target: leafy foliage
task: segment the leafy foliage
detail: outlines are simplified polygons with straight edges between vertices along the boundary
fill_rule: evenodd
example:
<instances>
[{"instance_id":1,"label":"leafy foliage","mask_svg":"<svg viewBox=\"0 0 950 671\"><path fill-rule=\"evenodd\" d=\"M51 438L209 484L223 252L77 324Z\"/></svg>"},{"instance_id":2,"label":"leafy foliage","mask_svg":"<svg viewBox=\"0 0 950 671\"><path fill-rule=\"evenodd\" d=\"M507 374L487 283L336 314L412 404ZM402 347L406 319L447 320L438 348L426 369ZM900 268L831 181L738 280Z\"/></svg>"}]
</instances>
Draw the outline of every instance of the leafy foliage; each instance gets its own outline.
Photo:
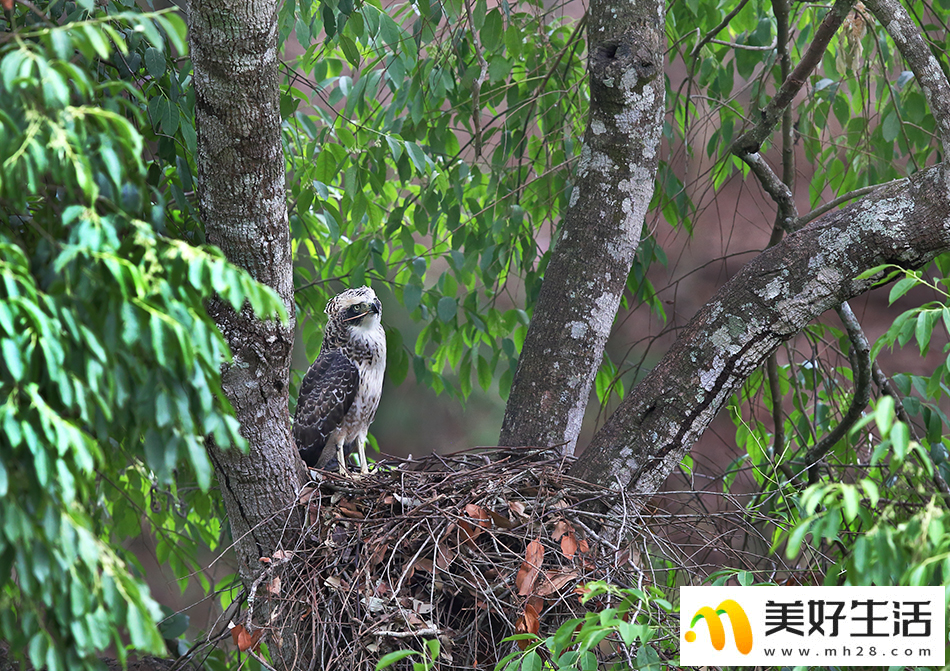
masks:
<instances>
[{"instance_id":1,"label":"leafy foliage","mask_svg":"<svg viewBox=\"0 0 950 671\"><path fill-rule=\"evenodd\" d=\"M834 318L812 324L782 351L772 379L764 369L753 374L729 405L738 453L719 482L727 496L751 489L753 494L743 513L770 531L773 550L804 571L806 579L863 584L946 584L946 575L939 568L943 550L942 499L933 495L947 475L947 418L943 409L947 391L947 257L939 257L931 268L915 271L884 265L865 274L890 285L890 303L913 296L917 305L899 315L872 349L872 360L889 348L913 348L928 359L929 374L892 373L890 394L877 399L874 411L815 464L809 462L808 453L838 424L852 401L855 381L850 360L856 349ZM793 109L794 138L790 148L808 182L789 185L815 208L838 197L846 204L856 190L909 175L942 159L934 120L921 89L882 26L859 3L834 38ZM704 31L721 22L730 8L697 1L672 4L666 20L673 54L688 67L689 76L671 96L673 136L688 140L673 150L708 167L708 181L716 192L707 194L694 187L707 181L705 172L694 184L681 177L687 192L702 194L694 205L699 212L749 171L731 152L732 143L755 119L782 82L776 18L770 4L749 2L715 35ZM908 7L936 58L945 60L948 42L945 5L912 1ZM800 61L826 8L790 5L788 55L793 66ZM777 166L782 135L776 130L770 148ZM691 458L683 467L692 480L696 465ZM895 420L895 398L901 399L902 420ZM666 219L685 208L662 210ZM817 477L817 484L807 487L808 476Z\"/></svg>"},{"instance_id":2,"label":"leafy foliage","mask_svg":"<svg viewBox=\"0 0 950 671\"><path fill-rule=\"evenodd\" d=\"M390 381L399 384L411 369L417 381L464 399L478 386L487 391L497 378L502 396L507 396L530 314L516 306L533 305L548 258L548 247L569 200L571 165L579 153L586 114L583 25L563 15L564 8L531 1L494 7L479 1L382 5L377 2L288 2L280 10L281 35L293 33L305 49L285 87L281 106L286 116L286 147L291 163L292 225L299 301L318 315L335 279L385 283L421 328L413 343L391 332L388 367ZM318 324L303 320L307 356L314 357L320 343ZM653 293L641 269L653 259L646 257L631 280L631 289L649 300Z\"/></svg>"},{"instance_id":3,"label":"leafy foliage","mask_svg":"<svg viewBox=\"0 0 950 671\"><path fill-rule=\"evenodd\" d=\"M144 587L141 569L121 541L139 535L143 519L156 538L156 553L185 584L193 573L208 592L213 586L197 561L198 548L218 546L223 533L203 440L242 444L216 379L227 348L203 309L210 295L269 316L280 313L276 299L206 246L194 205L194 98L181 18L127 1L57 1L15 6L0 22L0 354L0 581L0 636L39 667L83 668L106 646L159 652L164 644L154 625L163 615ZM478 388L507 393L558 224L570 200L571 173L586 115L584 20L560 4L452 0L384 5L376 0L291 0L280 7L281 43L296 39L304 51L288 68L281 98L299 303L318 315L335 282L385 284L419 328L411 337L389 331L389 382L409 377L464 400ZM945 509L931 501L932 477L950 478L946 429L947 361L925 374L897 374L892 378L910 422L895 421L888 399L879 400L871 419L833 447L820 483L805 489L803 456L835 425L851 398L852 369L833 357L852 351L843 331L815 323L787 351L773 391L764 372L754 373L731 407L740 454L721 483L728 492L751 481L775 551L800 558L828 580L947 584ZM704 35L733 9L728 3L688 0L669 4L669 61L684 64L688 78L668 81L668 109L650 234L668 225L690 232L702 211L748 170L728 149L781 82L772 3L747 2L717 35ZM805 187L811 207L859 188L904 176L939 160L933 115L881 26L858 11L831 45L795 112L796 140L814 173ZM932 281L925 273L893 275L892 300L924 283L935 299L900 315L874 349L915 347L922 355L946 348L948 259L940 258ZM542 648L563 657L567 645L608 635L639 642L638 666L656 662L650 631L617 612L574 623L581 627L510 660L537 669ZM662 322L668 315L648 271L668 261L658 235L644 240L628 280L625 309L644 305ZM623 396L636 374L624 355L610 350L594 385L601 404ZM938 61L947 62L946 3L908 3ZM801 58L825 9L794 2L789 47L792 62ZM313 358L320 343L320 323L305 316L302 325L307 355ZM778 404L784 408L778 427L767 416ZM179 621L166 621L165 634L178 634Z\"/></svg>"},{"instance_id":4,"label":"leafy foliage","mask_svg":"<svg viewBox=\"0 0 950 671\"><path fill-rule=\"evenodd\" d=\"M669 652L679 635L673 631L676 623L665 616L673 610L673 606L658 589L620 588L602 581L592 581L582 587L582 602L603 601L605 605L596 613L588 613L585 617L566 620L554 634L542 640L534 634L520 634L504 639L515 643L519 649L498 662L494 668L498 671L538 670L545 669L595 671L602 667L595 652L600 648L609 648L623 660L608 668L620 670L632 668L657 671L665 667L656 648ZM426 655L410 650L399 650L383 656L376 666L377 671L387 668L406 658L420 656L423 660L413 663L413 671L427 671L434 668L440 652L438 640L427 641Z\"/></svg>"},{"instance_id":5,"label":"leafy foliage","mask_svg":"<svg viewBox=\"0 0 950 671\"><path fill-rule=\"evenodd\" d=\"M510 638L528 643L521 653L513 653L497 664L498 671L516 671L520 669L543 669L547 660L553 670L579 669L595 671L601 667L595 653L599 646L606 646L624 660L609 667L616 669L642 669L646 671L658 671L665 667L656 648L669 649L678 637L670 628L672 623L663 616L674 608L659 588L646 591L635 588L620 588L601 581L594 581L584 586L583 602L607 599L598 613L589 613L583 618L570 619L563 623L553 635L541 640L530 634Z\"/></svg>"},{"instance_id":6,"label":"leafy foliage","mask_svg":"<svg viewBox=\"0 0 950 671\"><path fill-rule=\"evenodd\" d=\"M219 367L229 356L225 342L205 312L204 302L216 294L233 307L279 318L283 309L274 294L228 263L217 249L192 246L164 236L164 193L149 182L143 128L147 101L133 83L143 68L153 75L173 50L184 53L184 24L175 14L134 11L129 4L59 3L38 7L18 5L8 17L0 47L0 255L0 426L0 636L38 668L74 669L98 667L97 653L113 645L124 660L127 648L161 654L166 647L155 624L164 617L144 584L134 556L121 548L122 539L141 535L141 520L147 518L161 538L157 546L183 579L195 568L196 543L214 547L220 536L219 515L210 515L210 466L204 444L207 435L221 445L244 445L219 384ZM184 517L163 504L163 493L179 507L194 506ZM181 495L180 483L197 484L195 494Z\"/></svg>"}]
</instances>

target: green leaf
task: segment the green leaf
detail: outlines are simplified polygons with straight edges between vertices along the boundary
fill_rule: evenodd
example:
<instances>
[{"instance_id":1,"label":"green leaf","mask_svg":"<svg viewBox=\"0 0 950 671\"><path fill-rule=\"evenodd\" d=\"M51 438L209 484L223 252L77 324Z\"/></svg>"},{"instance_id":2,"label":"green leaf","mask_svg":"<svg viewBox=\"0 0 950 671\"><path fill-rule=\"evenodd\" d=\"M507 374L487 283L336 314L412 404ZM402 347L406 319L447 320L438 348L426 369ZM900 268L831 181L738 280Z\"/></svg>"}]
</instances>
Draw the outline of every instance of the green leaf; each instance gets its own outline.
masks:
<instances>
[{"instance_id":1,"label":"green leaf","mask_svg":"<svg viewBox=\"0 0 950 671\"><path fill-rule=\"evenodd\" d=\"M212 467L208 457L207 451L197 439L194 435L188 435L185 441L190 461L194 469L199 487L203 491L207 491L211 484Z\"/></svg>"},{"instance_id":2,"label":"green leaf","mask_svg":"<svg viewBox=\"0 0 950 671\"><path fill-rule=\"evenodd\" d=\"M478 32L483 28L487 11L487 0L476 0L473 11L473 26Z\"/></svg>"},{"instance_id":3,"label":"green leaf","mask_svg":"<svg viewBox=\"0 0 950 671\"><path fill-rule=\"evenodd\" d=\"M844 511L845 520L850 523L857 517L860 511L860 497L856 488L849 485L842 485L841 489Z\"/></svg>"},{"instance_id":4,"label":"green leaf","mask_svg":"<svg viewBox=\"0 0 950 671\"><path fill-rule=\"evenodd\" d=\"M486 16L484 25L479 33L480 39L483 46L487 51L492 52L499 50L503 46L504 30L504 25L502 16L500 11L496 8L491 10Z\"/></svg>"},{"instance_id":5,"label":"green leaf","mask_svg":"<svg viewBox=\"0 0 950 671\"><path fill-rule=\"evenodd\" d=\"M893 142L898 137L900 129L900 119L895 111L892 111L886 115L882 124L882 133L883 137L886 142Z\"/></svg>"},{"instance_id":6,"label":"green leaf","mask_svg":"<svg viewBox=\"0 0 950 671\"><path fill-rule=\"evenodd\" d=\"M158 426L163 427L169 425L172 421L173 414L172 407L167 394L163 392L158 392L155 401L155 419Z\"/></svg>"},{"instance_id":7,"label":"green leaf","mask_svg":"<svg viewBox=\"0 0 950 671\"><path fill-rule=\"evenodd\" d=\"M898 281L892 288L889 294L889 304L893 304L898 299L920 283L916 277L912 276L908 276Z\"/></svg>"},{"instance_id":8,"label":"green leaf","mask_svg":"<svg viewBox=\"0 0 950 671\"><path fill-rule=\"evenodd\" d=\"M892 443L896 455L901 459L906 458L910 448L910 435L908 426L902 422L899 421L894 423L889 433L889 437Z\"/></svg>"},{"instance_id":9,"label":"green leaf","mask_svg":"<svg viewBox=\"0 0 950 671\"><path fill-rule=\"evenodd\" d=\"M403 299L403 303L408 311L411 313L421 304L422 290L422 286L410 284L405 286L402 291Z\"/></svg>"},{"instance_id":10,"label":"green leaf","mask_svg":"<svg viewBox=\"0 0 950 671\"><path fill-rule=\"evenodd\" d=\"M878 402L874 410L874 419L881 434L886 436L891 429L894 419L894 413L895 403L893 398L889 396L882 396Z\"/></svg>"},{"instance_id":11,"label":"green leaf","mask_svg":"<svg viewBox=\"0 0 950 671\"><path fill-rule=\"evenodd\" d=\"M3 361L6 365L8 371L16 383L22 380L24 372L24 364L21 358L19 349L14 341L9 339L4 338L0 343L0 347L2 347L2 353Z\"/></svg>"},{"instance_id":12,"label":"green leaf","mask_svg":"<svg viewBox=\"0 0 950 671\"><path fill-rule=\"evenodd\" d=\"M405 141L404 145L412 161L412 162L419 174L425 174L427 168L427 164L424 151L422 149L417 143Z\"/></svg>"},{"instance_id":13,"label":"green leaf","mask_svg":"<svg viewBox=\"0 0 950 671\"><path fill-rule=\"evenodd\" d=\"M148 47L145 52L144 58L146 69L150 76L156 79L161 78L166 69L166 60L161 51L153 47Z\"/></svg>"},{"instance_id":14,"label":"green leaf","mask_svg":"<svg viewBox=\"0 0 950 671\"><path fill-rule=\"evenodd\" d=\"M179 108L175 103L169 101L163 106L161 122L162 132L168 135L175 135L178 129L180 117Z\"/></svg>"},{"instance_id":15,"label":"green leaf","mask_svg":"<svg viewBox=\"0 0 950 671\"><path fill-rule=\"evenodd\" d=\"M352 39L345 35L340 35L339 39L339 43L346 59L354 68L359 67L361 59L359 50L356 44Z\"/></svg>"},{"instance_id":16,"label":"green leaf","mask_svg":"<svg viewBox=\"0 0 950 671\"><path fill-rule=\"evenodd\" d=\"M493 376L490 364L486 359L479 354L476 360L476 365L478 381L479 385L483 390L488 391L492 383Z\"/></svg>"},{"instance_id":17,"label":"green leaf","mask_svg":"<svg viewBox=\"0 0 950 671\"><path fill-rule=\"evenodd\" d=\"M543 667L541 658L535 650L527 651L521 661L521 671L541 671Z\"/></svg>"},{"instance_id":18,"label":"green leaf","mask_svg":"<svg viewBox=\"0 0 950 671\"><path fill-rule=\"evenodd\" d=\"M389 667L406 658L420 653L413 650L399 650L387 654L380 658L375 668L378 671Z\"/></svg>"},{"instance_id":19,"label":"green leaf","mask_svg":"<svg viewBox=\"0 0 950 671\"><path fill-rule=\"evenodd\" d=\"M444 322L449 322L455 319L458 305L456 299L448 296L444 296L437 302L437 313L440 320Z\"/></svg>"},{"instance_id":20,"label":"green leaf","mask_svg":"<svg viewBox=\"0 0 950 671\"><path fill-rule=\"evenodd\" d=\"M937 313L929 311L923 311L918 314L916 322L915 337L919 347L920 352L922 356L926 354L928 350L932 333L933 323Z\"/></svg>"}]
</instances>

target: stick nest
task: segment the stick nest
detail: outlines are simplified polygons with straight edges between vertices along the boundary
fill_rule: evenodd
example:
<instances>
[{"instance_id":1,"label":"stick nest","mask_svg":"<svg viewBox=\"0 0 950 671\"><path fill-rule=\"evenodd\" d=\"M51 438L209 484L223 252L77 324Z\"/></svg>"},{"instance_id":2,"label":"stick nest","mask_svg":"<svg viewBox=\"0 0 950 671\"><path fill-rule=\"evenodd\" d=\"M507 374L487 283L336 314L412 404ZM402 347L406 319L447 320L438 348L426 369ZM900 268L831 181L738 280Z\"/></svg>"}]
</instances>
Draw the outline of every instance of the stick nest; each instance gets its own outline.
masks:
<instances>
[{"instance_id":1,"label":"stick nest","mask_svg":"<svg viewBox=\"0 0 950 671\"><path fill-rule=\"evenodd\" d=\"M264 569L250 591L248 621L258 624L266 618L271 644L286 645L277 632L296 631L300 659L313 659L315 669L373 669L383 654L402 649L424 650L425 640L440 640L439 669L492 668L497 661L518 648L502 639L519 633L552 634L561 623L604 604L581 605L578 587L591 580L606 580L623 587L637 584L638 570L629 562L629 554L598 540L609 526L622 522L592 511L605 509L614 493L564 475L565 459L551 451L501 448L486 452L471 451L448 456L434 455L411 461L390 462L372 475L357 479L319 471L299 496L307 519L297 547L262 559ZM411 668L411 658L390 668ZM267 602L254 617L254 603Z\"/></svg>"}]
</instances>

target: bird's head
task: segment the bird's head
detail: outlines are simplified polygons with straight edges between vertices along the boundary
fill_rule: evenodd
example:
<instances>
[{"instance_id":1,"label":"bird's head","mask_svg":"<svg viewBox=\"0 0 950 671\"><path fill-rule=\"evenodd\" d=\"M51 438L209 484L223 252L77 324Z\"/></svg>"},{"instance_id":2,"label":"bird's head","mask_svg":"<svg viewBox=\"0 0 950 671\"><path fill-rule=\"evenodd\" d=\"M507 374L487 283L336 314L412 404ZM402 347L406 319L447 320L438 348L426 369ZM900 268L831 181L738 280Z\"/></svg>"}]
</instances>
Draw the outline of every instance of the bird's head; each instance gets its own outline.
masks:
<instances>
[{"instance_id":1,"label":"bird's head","mask_svg":"<svg viewBox=\"0 0 950 671\"><path fill-rule=\"evenodd\" d=\"M337 322L339 326L345 329L369 328L379 324L381 317L381 303L372 289L366 286L347 290L337 295L328 302L325 311L329 316L331 322Z\"/></svg>"}]
</instances>

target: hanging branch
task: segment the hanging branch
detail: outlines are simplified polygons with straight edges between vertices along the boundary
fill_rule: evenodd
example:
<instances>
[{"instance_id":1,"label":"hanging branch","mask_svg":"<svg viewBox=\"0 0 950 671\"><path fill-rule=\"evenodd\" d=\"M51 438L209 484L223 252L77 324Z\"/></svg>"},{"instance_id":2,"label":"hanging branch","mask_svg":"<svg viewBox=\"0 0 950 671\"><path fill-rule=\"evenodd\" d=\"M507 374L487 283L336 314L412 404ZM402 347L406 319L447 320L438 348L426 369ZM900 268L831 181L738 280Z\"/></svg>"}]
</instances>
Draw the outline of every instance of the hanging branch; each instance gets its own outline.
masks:
<instances>
[{"instance_id":1,"label":"hanging branch","mask_svg":"<svg viewBox=\"0 0 950 671\"><path fill-rule=\"evenodd\" d=\"M851 344L849 357L854 375L854 397L845 415L836 427L813 446L806 454L809 485L818 482L818 473L817 462L824 458L827 454L848 432L860 419L870 399L871 381L870 346L861 326L848 303L842 303L836 310L848 334Z\"/></svg>"},{"instance_id":2,"label":"hanging branch","mask_svg":"<svg viewBox=\"0 0 950 671\"><path fill-rule=\"evenodd\" d=\"M797 66L785 81L776 95L760 113L760 120L758 124L735 140L732 146L732 152L741 158L748 154L758 153L762 143L772 132L784 111L792 102L806 82L808 77L821 61L830 41L851 10L855 0L837 0L818 28L814 38Z\"/></svg>"},{"instance_id":3,"label":"hanging branch","mask_svg":"<svg viewBox=\"0 0 950 671\"><path fill-rule=\"evenodd\" d=\"M921 36L919 28L901 4L894 0L867 0L866 5L879 21L893 40L910 67L926 98L939 130L943 147L944 161L950 154L950 85L944 72Z\"/></svg>"}]
</instances>

